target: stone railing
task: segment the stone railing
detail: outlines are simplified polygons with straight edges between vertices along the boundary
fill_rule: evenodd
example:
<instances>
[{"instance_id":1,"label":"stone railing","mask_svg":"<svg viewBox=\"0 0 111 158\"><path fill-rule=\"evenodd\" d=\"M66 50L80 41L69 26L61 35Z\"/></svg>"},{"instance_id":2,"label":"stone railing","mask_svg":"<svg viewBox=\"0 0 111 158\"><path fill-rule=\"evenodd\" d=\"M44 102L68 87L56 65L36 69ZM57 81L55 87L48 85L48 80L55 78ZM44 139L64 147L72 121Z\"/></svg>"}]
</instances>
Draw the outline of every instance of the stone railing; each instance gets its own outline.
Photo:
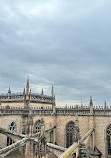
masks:
<instances>
[{"instance_id":1,"label":"stone railing","mask_svg":"<svg viewBox=\"0 0 111 158\"><path fill-rule=\"evenodd\" d=\"M94 113L93 111L94 115L111 115L111 105L109 108L108 106L106 107L101 106L97 107L98 106L95 107L94 105L93 109Z\"/></svg>"},{"instance_id":2,"label":"stone railing","mask_svg":"<svg viewBox=\"0 0 111 158\"><path fill-rule=\"evenodd\" d=\"M12 93L14 94L10 94L9 98L8 95L9 94L4 94L0 95L0 100L1 104L3 102L17 102L15 101L20 102L22 101L22 103L25 99L26 97L27 96L22 93ZM31 102L35 102L42 103L40 102L44 103L47 103L52 104L56 101L55 100L52 96L43 95L32 93L33 94L29 94L29 99Z\"/></svg>"},{"instance_id":3,"label":"stone railing","mask_svg":"<svg viewBox=\"0 0 111 158\"><path fill-rule=\"evenodd\" d=\"M17 115L28 115L30 113L34 115L49 115L53 114L53 110L52 107L40 108L36 108L32 107L34 108L30 108L16 107L11 107L7 106L9 107L0 107L0 114L4 114Z\"/></svg>"},{"instance_id":4,"label":"stone railing","mask_svg":"<svg viewBox=\"0 0 111 158\"><path fill-rule=\"evenodd\" d=\"M58 115L62 115L60 114L65 115L76 115L76 114L80 115L78 114L82 115L86 115L90 113L90 110L88 106L81 106L77 105L75 106L68 106L64 108L63 107L59 108L56 108L56 114Z\"/></svg>"},{"instance_id":5,"label":"stone railing","mask_svg":"<svg viewBox=\"0 0 111 158\"><path fill-rule=\"evenodd\" d=\"M91 115L90 112L90 107L88 106L80 106L76 105L78 106L73 106L63 107L59 108L58 106L56 109L56 114L59 115L77 115L75 114L80 115ZM98 106L100 107L93 107L93 115L110 115L111 117L111 107L102 107Z\"/></svg>"},{"instance_id":6,"label":"stone railing","mask_svg":"<svg viewBox=\"0 0 111 158\"><path fill-rule=\"evenodd\" d=\"M40 97L42 98L37 97L33 98L31 96L31 102L39 102L37 103L41 102L39 103L43 102L41 103L47 103L52 104L53 102L53 100L51 99L44 98Z\"/></svg>"},{"instance_id":7,"label":"stone railing","mask_svg":"<svg viewBox=\"0 0 111 158\"><path fill-rule=\"evenodd\" d=\"M12 98L19 98L23 97L23 93L19 92L21 93L13 93L9 96ZM4 94L2 94L0 95L0 99L8 99L8 93Z\"/></svg>"},{"instance_id":8,"label":"stone railing","mask_svg":"<svg viewBox=\"0 0 111 158\"><path fill-rule=\"evenodd\" d=\"M51 96L44 95L36 94L32 93L30 96L31 102L40 102L52 104L54 102L55 102L54 98Z\"/></svg>"},{"instance_id":9,"label":"stone railing","mask_svg":"<svg viewBox=\"0 0 111 158\"><path fill-rule=\"evenodd\" d=\"M76 107L69 106L71 107L67 107L63 108L65 107L62 108L56 107L55 111L55 115L82 115L107 115L111 116L111 107L104 108L102 107L94 107L93 109L93 113L90 113L90 107L86 106L77 107L75 106ZM22 115L28 115L30 113L34 115L50 115L54 114L53 107L54 106L48 107L31 107L27 108L21 107L11 107L9 106L3 107L1 105L0 110L0 114L7 114Z\"/></svg>"},{"instance_id":10,"label":"stone railing","mask_svg":"<svg viewBox=\"0 0 111 158\"><path fill-rule=\"evenodd\" d=\"M4 107L0 107L0 114L9 114L7 115L11 114L10 115L16 114L17 115L27 114L30 112L28 111L30 110L19 107L9 107L11 108Z\"/></svg>"}]
</instances>

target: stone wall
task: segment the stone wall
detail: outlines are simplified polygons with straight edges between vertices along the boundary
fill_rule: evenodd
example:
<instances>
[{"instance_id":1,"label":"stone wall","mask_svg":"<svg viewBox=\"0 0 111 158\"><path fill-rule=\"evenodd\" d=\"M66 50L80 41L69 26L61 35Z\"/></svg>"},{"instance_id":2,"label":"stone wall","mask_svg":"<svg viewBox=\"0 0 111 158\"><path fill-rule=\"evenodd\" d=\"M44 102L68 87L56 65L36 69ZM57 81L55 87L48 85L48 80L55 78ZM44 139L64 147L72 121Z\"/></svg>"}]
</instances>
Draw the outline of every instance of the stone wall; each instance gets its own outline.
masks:
<instances>
[{"instance_id":1,"label":"stone wall","mask_svg":"<svg viewBox=\"0 0 111 158\"><path fill-rule=\"evenodd\" d=\"M80 131L80 136L82 136L86 133L89 128L93 128L95 129L94 134L94 139L89 141L89 145L90 147L94 147L94 144L102 153L102 158L107 158L107 146L106 133L106 129L111 123L111 117L108 115L94 115L96 116L90 115L79 115L78 118L79 125ZM52 114L46 115L43 114L39 115L34 115L33 118L33 129L36 122L37 121L42 119L43 118L45 125L46 128L48 128L53 125L56 125L55 133L54 142L56 142L59 146L66 147L66 125L71 121L75 121L75 116L73 115L56 115ZM16 124L17 128L17 132L22 133L22 115L13 115L9 114L11 115L6 115L0 116L0 127L7 129L13 120ZM0 134L0 138L1 142L0 146L2 147L6 146L6 136ZM47 141L50 142L50 133L48 133L47 135L46 133Z\"/></svg>"},{"instance_id":2,"label":"stone wall","mask_svg":"<svg viewBox=\"0 0 111 158\"><path fill-rule=\"evenodd\" d=\"M22 128L22 117L18 115L7 115L9 116L4 116L0 117L0 127L5 128L3 129L8 129L10 124L14 121L16 124L17 129L16 127L16 129L18 133L21 133L22 131L21 132ZM6 147L7 143L7 136L3 135L4 134L0 134L0 139L1 145L0 146L3 147L1 148Z\"/></svg>"},{"instance_id":3,"label":"stone wall","mask_svg":"<svg viewBox=\"0 0 111 158\"><path fill-rule=\"evenodd\" d=\"M102 158L107 158L107 144L106 135L106 131L107 127L111 124L111 117L105 116L94 116L94 120L95 134L95 144L102 153Z\"/></svg>"},{"instance_id":4,"label":"stone wall","mask_svg":"<svg viewBox=\"0 0 111 158\"><path fill-rule=\"evenodd\" d=\"M67 123L69 123L71 121L75 121L75 116L67 116L61 115L63 116L57 116L56 119L56 141L59 146L67 147L66 146L66 127ZM88 116L79 116L78 118L80 130L80 134L81 136L85 134L88 129Z\"/></svg>"}]
</instances>

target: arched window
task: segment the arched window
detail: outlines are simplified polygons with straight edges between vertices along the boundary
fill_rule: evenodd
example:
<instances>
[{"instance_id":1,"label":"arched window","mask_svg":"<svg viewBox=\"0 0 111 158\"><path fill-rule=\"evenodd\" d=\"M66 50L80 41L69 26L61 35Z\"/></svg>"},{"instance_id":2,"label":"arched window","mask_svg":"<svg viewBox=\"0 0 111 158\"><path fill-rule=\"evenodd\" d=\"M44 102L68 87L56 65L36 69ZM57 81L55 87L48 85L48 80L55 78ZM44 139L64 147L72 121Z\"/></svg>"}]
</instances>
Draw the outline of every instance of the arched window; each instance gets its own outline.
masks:
<instances>
[{"instance_id":1,"label":"arched window","mask_svg":"<svg viewBox=\"0 0 111 158\"><path fill-rule=\"evenodd\" d=\"M74 122L73 121L69 122L66 126L66 146L67 148L73 144L73 138L74 126Z\"/></svg>"},{"instance_id":2,"label":"arched window","mask_svg":"<svg viewBox=\"0 0 111 158\"><path fill-rule=\"evenodd\" d=\"M10 109L10 106L8 105L4 108L9 109Z\"/></svg>"},{"instance_id":3,"label":"arched window","mask_svg":"<svg viewBox=\"0 0 111 158\"><path fill-rule=\"evenodd\" d=\"M16 126L15 122L12 122L9 126L9 130L12 131L16 131Z\"/></svg>"},{"instance_id":4,"label":"arched window","mask_svg":"<svg viewBox=\"0 0 111 158\"><path fill-rule=\"evenodd\" d=\"M36 133L40 132L41 128L41 120L38 120L35 124L34 129L34 133Z\"/></svg>"},{"instance_id":5,"label":"arched window","mask_svg":"<svg viewBox=\"0 0 111 158\"><path fill-rule=\"evenodd\" d=\"M111 124L107 129L107 143L108 151L108 155L111 155Z\"/></svg>"},{"instance_id":6,"label":"arched window","mask_svg":"<svg viewBox=\"0 0 111 158\"><path fill-rule=\"evenodd\" d=\"M9 130L12 131L16 131L16 126L15 122L12 122L9 126ZM14 143L14 141L9 137L7 137L7 146L8 146Z\"/></svg>"}]
</instances>

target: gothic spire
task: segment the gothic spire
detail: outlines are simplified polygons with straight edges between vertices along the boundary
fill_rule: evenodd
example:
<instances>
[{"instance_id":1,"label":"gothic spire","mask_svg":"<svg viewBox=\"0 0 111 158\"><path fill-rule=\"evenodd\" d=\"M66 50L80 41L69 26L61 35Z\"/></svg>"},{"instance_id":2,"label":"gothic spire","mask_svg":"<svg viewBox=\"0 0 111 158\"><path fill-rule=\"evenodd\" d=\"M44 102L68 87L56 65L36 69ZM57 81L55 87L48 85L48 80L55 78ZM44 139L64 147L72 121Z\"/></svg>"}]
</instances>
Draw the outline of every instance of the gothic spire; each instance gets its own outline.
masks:
<instances>
[{"instance_id":1,"label":"gothic spire","mask_svg":"<svg viewBox=\"0 0 111 158\"><path fill-rule=\"evenodd\" d=\"M81 97L81 108L83 106L82 99Z\"/></svg>"},{"instance_id":2,"label":"gothic spire","mask_svg":"<svg viewBox=\"0 0 111 158\"><path fill-rule=\"evenodd\" d=\"M24 88L24 94L25 92L25 86Z\"/></svg>"},{"instance_id":3,"label":"gothic spire","mask_svg":"<svg viewBox=\"0 0 111 158\"><path fill-rule=\"evenodd\" d=\"M106 100L104 103L104 108L106 109L107 108L106 104Z\"/></svg>"},{"instance_id":4,"label":"gothic spire","mask_svg":"<svg viewBox=\"0 0 111 158\"><path fill-rule=\"evenodd\" d=\"M11 94L10 85L9 88L8 93Z\"/></svg>"},{"instance_id":5,"label":"gothic spire","mask_svg":"<svg viewBox=\"0 0 111 158\"><path fill-rule=\"evenodd\" d=\"M93 104L92 97L90 95L90 105Z\"/></svg>"},{"instance_id":6,"label":"gothic spire","mask_svg":"<svg viewBox=\"0 0 111 158\"><path fill-rule=\"evenodd\" d=\"M52 89L51 94L52 92L52 97L54 97L54 89L52 84Z\"/></svg>"},{"instance_id":7,"label":"gothic spire","mask_svg":"<svg viewBox=\"0 0 111 158\"><path fill-rule=\"evenodd\" d=\"M10 99L11 95L11 92L10 87L9 85L8 95L8 99Z\"/></svg>"},{"instance_id":8,"label":"gothic spire","mask_svg":"<svg viewBox=\"0 0 111 158\"><path fill-rule=\"evenodd\" d=\"M80 138L79 127L78 115L76 113L74 124L75 122L75 127L73 133L74 131L73 136L73 141L77 142Z\"/></svg>"},{"instance_id":9,"label":"gothic spire","mask_svg":"<svg viewBox=\"0 0 111 158\"><path fill-rule=\"evenodd\" d=\"M24 87L23 94L24 96L25 94L25 89Z\"/></svg>"},{"instance_id":10,"label":"gothic spire","mask_svg":"<svg viewBox=\"0 0 111 158\"><path fill-rule=\"evenodd\" d=\"M91 95L90 97L90 105L89 103L90 109L90 113L93 114L93 101Z\"/></svg>"},{"instance_id":11,"label":"gothic spire","mask_svg":"<svg viewBox=\"0 0 111 158\"><path fill-rule=\"evenodd\" d=\"M29 78L27 78L26 91L26 95L30 94L29 93Z\"/></svg>"},{"instance_id":12,"label":"gothic spire","mask_svg":"<svg viewBox=\"0 0 111 158\"><path fill-rule=\"evenodd\" d=\"M43 96L44 95L43 88L42 89L41 95Z\"/></svg>"}]
</instances>

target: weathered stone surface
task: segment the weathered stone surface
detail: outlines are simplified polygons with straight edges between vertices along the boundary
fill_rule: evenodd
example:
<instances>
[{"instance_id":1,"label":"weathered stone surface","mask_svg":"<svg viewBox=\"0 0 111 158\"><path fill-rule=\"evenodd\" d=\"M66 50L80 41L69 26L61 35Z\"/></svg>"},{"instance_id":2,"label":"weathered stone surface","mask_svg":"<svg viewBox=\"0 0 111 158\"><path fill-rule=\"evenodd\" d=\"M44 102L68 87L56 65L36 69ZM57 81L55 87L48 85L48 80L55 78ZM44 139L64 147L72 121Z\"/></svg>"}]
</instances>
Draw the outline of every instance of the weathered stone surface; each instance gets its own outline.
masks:
<instances>
[{"instance_id":1,"label":"weathered stone surface","mask_svg":"<svg viewBox=\"0 0 111 158\"><path fill-rule=\"evenodd\" d=\"M21 155L19 150L15 150L6 156L4 157L7 158L21 158Z\"/></svg>"}]
</instances>

